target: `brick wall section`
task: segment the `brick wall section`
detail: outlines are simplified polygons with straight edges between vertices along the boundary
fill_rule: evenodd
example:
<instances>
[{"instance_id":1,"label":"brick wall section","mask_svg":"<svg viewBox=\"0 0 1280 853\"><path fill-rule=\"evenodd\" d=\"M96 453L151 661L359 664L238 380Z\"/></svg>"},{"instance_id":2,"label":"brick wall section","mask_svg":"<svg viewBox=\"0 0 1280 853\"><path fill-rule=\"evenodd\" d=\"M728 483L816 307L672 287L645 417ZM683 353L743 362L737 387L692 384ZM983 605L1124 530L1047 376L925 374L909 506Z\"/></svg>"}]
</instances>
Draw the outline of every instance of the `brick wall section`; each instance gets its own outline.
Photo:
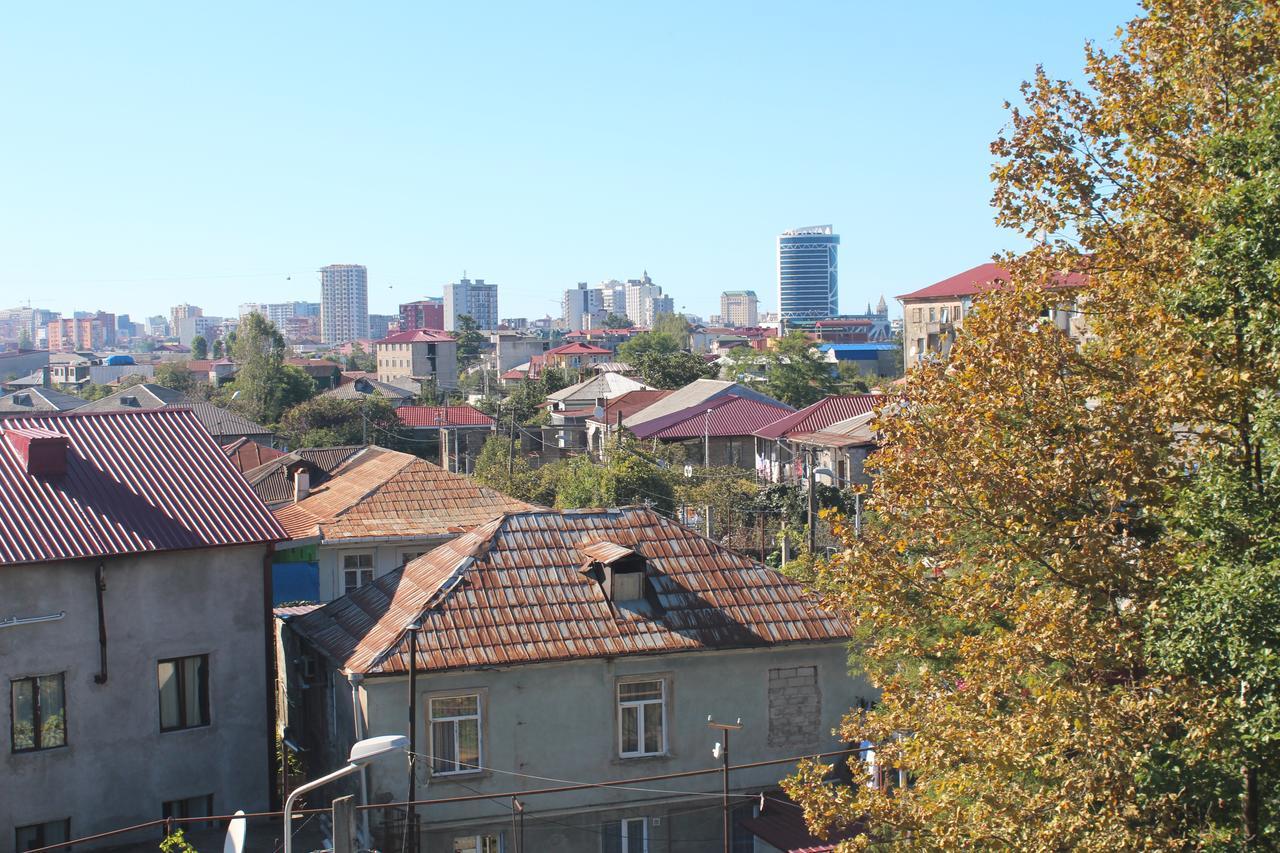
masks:
<instances>
[{"instance_id":1,"label":"brick wall section","mask_svg":"<svg viewBox=\"0 0 1280 853\"><path fill-rule=\"evenodd\" d=\"M768 698L769 716L768 745L772 747L808 747L816 744L820 741L821 695L818 683L816 665L769 669Z\"/></svg>"}]
</instances>

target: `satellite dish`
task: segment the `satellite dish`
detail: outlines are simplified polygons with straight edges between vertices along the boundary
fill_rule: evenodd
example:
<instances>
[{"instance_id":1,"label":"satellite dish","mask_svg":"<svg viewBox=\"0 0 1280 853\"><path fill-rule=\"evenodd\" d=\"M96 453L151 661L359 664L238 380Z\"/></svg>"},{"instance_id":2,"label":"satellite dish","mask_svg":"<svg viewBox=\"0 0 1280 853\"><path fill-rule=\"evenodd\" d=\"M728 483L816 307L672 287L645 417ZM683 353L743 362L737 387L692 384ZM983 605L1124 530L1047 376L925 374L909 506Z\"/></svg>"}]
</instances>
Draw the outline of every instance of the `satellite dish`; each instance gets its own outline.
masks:
<instances>
[{"instance_id":1,"label":"satellite dish","mask_svg":"<svg viewBox=\"0 0 1280 853\"><path fill-rule=\"evenodd\" d=\"M244 810L237 810L234 817L229 824L224 843L223 853L242 853L245 849L245 840L247 823Z\"/></svg>"}]
</instances>

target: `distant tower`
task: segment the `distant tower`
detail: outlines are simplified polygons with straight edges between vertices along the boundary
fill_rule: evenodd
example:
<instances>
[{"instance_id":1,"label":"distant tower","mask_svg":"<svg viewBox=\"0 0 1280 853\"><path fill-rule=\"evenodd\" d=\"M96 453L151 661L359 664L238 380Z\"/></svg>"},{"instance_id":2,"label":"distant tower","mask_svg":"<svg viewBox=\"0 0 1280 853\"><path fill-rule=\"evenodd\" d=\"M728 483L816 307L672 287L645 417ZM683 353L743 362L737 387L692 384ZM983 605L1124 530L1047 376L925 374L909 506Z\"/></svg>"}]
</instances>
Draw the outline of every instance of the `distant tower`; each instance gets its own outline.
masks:
<instances>
[{"instance_id":1,"label":"distant tower","mask_svg":"<svg viewBox=\"0 0 1280 853\"><path fill-rule=\"evenodd\" d=\"M838 315L838 285L837 266L839 236L834 233L831 225L788 230L778 237L779 316L785 326L810 326L817 321Z\"/></svg>"},{"instance_id":2,"label":"distant tower","mask_svg":"<svg viewBox=\"0 0 1280 853\"><path fill-rule=\"evenodd\" d=\"M888 317L888 309L887 302L882 294L877 304L875 312L877 316Z\"/></svg>"},{"instance_id":3,"label":"distant tower","mask_svg":"<svg viewBox=\"0 0 1280 853\"><path fill-rule=\"evenodd\" d=\"M323 343L338 344L369 337L368 293L367 270L364 265L344 264L335 264L321 268L321 336Z\"/></svg>"}]
</instances>

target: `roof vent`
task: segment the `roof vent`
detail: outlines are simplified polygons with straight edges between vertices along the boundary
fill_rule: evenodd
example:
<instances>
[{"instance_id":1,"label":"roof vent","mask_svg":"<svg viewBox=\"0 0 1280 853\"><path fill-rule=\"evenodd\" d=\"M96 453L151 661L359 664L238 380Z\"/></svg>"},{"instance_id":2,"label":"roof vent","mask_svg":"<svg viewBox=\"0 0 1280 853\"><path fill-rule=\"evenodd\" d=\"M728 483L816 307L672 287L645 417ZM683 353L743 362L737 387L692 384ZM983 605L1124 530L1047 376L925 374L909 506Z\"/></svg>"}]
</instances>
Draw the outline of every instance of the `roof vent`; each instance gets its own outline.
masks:
<instances>
[{"instance_id":1,"label":"roof vent","mask_svg":"<svg viewBox=\"0 0 1280 853\"><path fill-rule=\"evenodd\" d=\"M14 405L25 406L32 406L32 398L30 394L16 394L12 397Z\"/></svg>"},{"instance_id":2,"label":"roof vent","mask_svg":"<svg viewBox=\"0 0 1280 853\"><path fill-rule=\"evenodd\" d=\"M4 430L4 434L10 444L22 460L27 474L45 476L59 476L66 473L69 447L69 438L62 433L40 428L15 428Z\"/></svg>"},{"instance_id":3,"label":"roof vent","mask_svg":"<svg viewBox=\"0 0 1280 853\"><path fill-rule=\"evenodd\" d=\"M139 402L137 397L133 395L127 395L120 398L121 406L139 407Z\"/></svg>"}]
</instances>

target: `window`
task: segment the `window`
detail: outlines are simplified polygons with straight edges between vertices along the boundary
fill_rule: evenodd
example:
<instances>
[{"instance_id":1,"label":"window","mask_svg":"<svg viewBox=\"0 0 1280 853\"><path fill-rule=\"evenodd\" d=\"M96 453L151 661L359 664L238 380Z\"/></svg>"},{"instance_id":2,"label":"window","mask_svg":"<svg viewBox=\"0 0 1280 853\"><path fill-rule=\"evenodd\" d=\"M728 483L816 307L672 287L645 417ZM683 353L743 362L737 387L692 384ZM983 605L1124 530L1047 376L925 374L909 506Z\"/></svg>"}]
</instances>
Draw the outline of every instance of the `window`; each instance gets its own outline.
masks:
<instances>
[{"instance_id":1,"label":"window","mask_svg":"<svg viewBox=\"0 0 1280 853\"><path fill-rule=\"evenodd\" d=\"M414 551L410 551L402 552L400 560L402 566L403 565L427 553L425 550L418 550Z\"/></svg>"},{"instance_id":2,"label":"window","mask_svg":"<svg viewBox=\"0 0 1280 853\"><path fill-rule=\"evenodd\" d=\"M630 757L662 754L666 752L665 724L665 680L654 680L623 682L618 684L619 750L621 757Z\"/></svg>"},{"instance_id":3,"label":"window","mask_svg":"<svg viewBox=\"0 0 1280 853\"><path fill-rule=\"evenodd\" d=\"M614 572L612 581L613 595L615 602L635 601L643 598L643 590L645 577L643 572Z\"/></svg>"},{"instance_id":4,"label":"window","mask_svg":"<svg viewBox=\"0 0 1280 853\"><path fill-rule=\"evenodd\" d=\"M358 588L372 582L373 578L373 553L361 553L359 554L346 554L343 558L344 580L344 595Z\"/></svg>"},{"instance_id":5,"label":"window","mask_svg":"<svg viewBox=\"0 0 1280 853\"><path fill-rule=\"evenodd\" d=\"M949 316L950 310L948 306L943 306L940 310L940 318L942 323L946 323L949 322Z\"/></svg>"},{"instance_id":6,"label":"window","mask_svg":"<svg viewBox=\"0 0 1280 853\"><path fill-rule=\"evenodd\" d=\"M453 853L502 853L503 846L502 841L502 835L486 835L455 837L453 843Z\"/></svg>"},{"instance_id":7,"label":"window","mask_svg":"<svg viewBox=\"0 0 1280 853\"><path fill-rule=\"evenodd\" d=\"M210 720L208 686L208 655L200 655L159 661L158 668L161 731L177 730L208 725Z\"/></svg>"},{"instance_id":8,"label":"window","mask_svg":"<svg viewBox=\"0 0 1280 853\"><path fill-rule=\"evenodd\" d=\"M214 815L212 794L197 796L167 801L162 804L162 818L186 818L210 816ZM183 825L188 829L197 828L208 828L214 826L213 822Z\"/></svg>"},{"instance_id":9,"label":"window","mask_svg":"<svg viewBox=\"0 0 1280 853\"><path fill-rule=\"evenodd\" d=\"M928 308L929 322L935 322L936 318L936 309L933 307Z\"/></svg>"},{"instance_id":10,"label":"window","mask_svg":"<svg viewBox=\"0 0 1280 853\"><path fill-rule=\"evenodd\" d=\"M480 698L478 694L432 698L429 703L431 728L432 770L433 774L468 773L480 771L481 762L480 723Z\"/></svg>"},{"instance_id":11,"label":"window","mask_svg":"<svg viewBox=\"0 0 1280 853\"><path fill-rule=\"evenodd\" d=\"M603 826L602 843L603 853L648 853L648 819L641 817L605 822Z\"/></svg>"},{"instance_id":12,"label":"window","mask_svg":"<svg viewBox=\"0 0 1280 853\"><path fill-rule=\"evenodd\" d=\"M20 853L70 840L70 819L61 819L42 823L16 827L15 836L15 848Z\"/></svg>"},{"instance_id":13,"label":"window","mask_svg":"<svg viewBox=\"0 0 1280 853\"><path fill-rule=\"evenodd\" d=\"M15 752L49 749L66 745L64 674L60 673L54 675L36 676L13 680L11 684L11 705L12 711L11 748Z\"/></svg>"}]
</instances>

